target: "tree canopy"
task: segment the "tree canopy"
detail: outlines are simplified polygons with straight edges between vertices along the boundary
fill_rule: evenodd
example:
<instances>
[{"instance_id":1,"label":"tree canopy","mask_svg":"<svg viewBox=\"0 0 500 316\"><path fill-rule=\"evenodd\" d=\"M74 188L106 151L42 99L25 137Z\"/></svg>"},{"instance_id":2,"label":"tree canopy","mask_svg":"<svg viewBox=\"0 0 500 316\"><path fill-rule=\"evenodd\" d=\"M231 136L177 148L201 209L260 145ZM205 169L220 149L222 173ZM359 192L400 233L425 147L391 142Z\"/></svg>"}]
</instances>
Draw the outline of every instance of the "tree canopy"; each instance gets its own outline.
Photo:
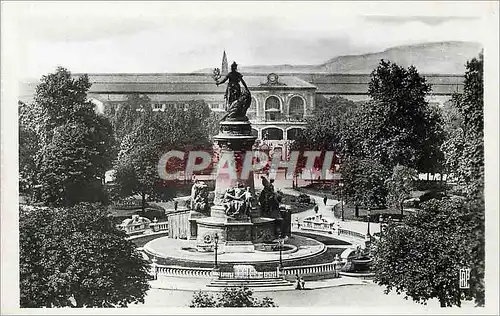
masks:
<instances>
[{"instance_id":1,"label":"tree canopy","mask_svg":"<svg viewBox=\"0 0 500 316\"><path fill-rule=\"evenodd\" d=\"M471 225L471 221L480 215L475 206L470 204L461 198L448 198L440 200L434 199L424 203L422 210L405 218L403 225L391 225L384 231L383 236L377 244L374 255L375 282L386 287L386 292L394 290L399 294L403 293L417 302L424 303L429 299L438 298L442 307L455 305L460 306L462 300L476 298L478 302L482 300L476 289L481 288L480 276L483 272L481 266L473 265L485 253L478 246L476 233L482 228ZM472 268L471 274L475 279L471 279L472 288L466 291L459 289L459 271L463 268Z\"/></svg>"},{"instance_id":2,"label":"tree canopy","mask_svg":"<svg viewBox=\"0 0 500 316\"><path fill-rule=\"evenodd\" d=\"M136 250L133 243L125 239L125 234L117 229L103 208L83 203L69 208L52 208L20 207L20 273L21 307L126 307L129 303L143 302L145 294L149 288L147 264Z\"/></svg>"},{"instance_id":3,"label":"tree canopy","mask_svg":"<svg viewBox=\"0 0 500 316\"><path fill-rule=\"evenodd\" d=\"M270 297L264 297L261 301L253 296L253 291L245 286L240 288L226 288L215 297L202 291L195 292L189 307L193 308L204 307L244 307L278 307Z\"/></svg>"},{"instance_id":4,"label":"tree canopy","mask_svg":"<svg viewBox=\"0 0 500 316\"><path fill-rule=\"evenodd\" d=\"M106 118L94 112L94 104L87 99L87 92L91 85L86 74L75 79L68 70L60 67L55 72L42 77L40 83L37 87L33 104L22 105L20 111L20 154L21 186L23 190L31 194L35 200L46 204L61 205L70 205L83 201L94 201L103 197L102 181L106 170L110 168L113 158L114 138L110 122ZM94 188L86 193L82 192L84 188ZM82 190L81 195L77 190Z\"/></svg>"},{"instance_id":5,"label":"tree canopy","mask_svg":"<svg viewBox=\"0 0 500 316\"><path fill-rule=\"evenodd\" d=\"M403 204L404 200L410 197L412 192L415 188L414 182L418 179L418 172L414 169L404 166L398 165L394 167L391 177L386 180L386 185L388 194L387 197L387 201L390 206L391 207L401 211L401 214L403 214Z\"/></svg>"},{"instance_id":6,"label":"tree canopy","mask_svg":"<svg viewBox=\"0 0 500 316\"><path fill-rule=\"evenodd\" d=\"M160 195L166 190L175 189L175 181L167 181L160 178L158 171L158 166L161 156L171 150L177 150L186 153L191 150L203 150L211 153L210 130L206 124L210 114L210 110L204 102L193 101L185 105L169 106L163 111L152 112L151 108L140 111L131 132L126 135L122 141L117 159L114 167L116 171L116 183L121 196L128 196L132 194L138 194L142 196L144 206L147 197ZM171 159L168 166L172 173L183 166L187 158L187 153L183 160Z\"/></svg>"},{"instance_id":7,"label":"tree canopy","mask_svg":"<svg viewBox=\"0 0 500 316\"><path fill-rule=\"evenodd\" d=\"M443 306L461 305L463 299L474 299L478 306L484 305L484 250L485 244L484 174L483 113L483 73L482 56L467 63L463 95L456 94L445 107L444 114L446 125L444 129L447 139L443 146L448 170L453 172L458 181L454 196L431 200L423 204L420 211L410 216L399 226L389 226L376 246L374 270L376 283L386 286L387 291L394 290L399 293L405 293L415 301L424 302L432 298L437 298ZM469 268L471 272L470 279L470 288L466 290L459 290L459 270L463 268Z\"/></svg>"}]
</instances>

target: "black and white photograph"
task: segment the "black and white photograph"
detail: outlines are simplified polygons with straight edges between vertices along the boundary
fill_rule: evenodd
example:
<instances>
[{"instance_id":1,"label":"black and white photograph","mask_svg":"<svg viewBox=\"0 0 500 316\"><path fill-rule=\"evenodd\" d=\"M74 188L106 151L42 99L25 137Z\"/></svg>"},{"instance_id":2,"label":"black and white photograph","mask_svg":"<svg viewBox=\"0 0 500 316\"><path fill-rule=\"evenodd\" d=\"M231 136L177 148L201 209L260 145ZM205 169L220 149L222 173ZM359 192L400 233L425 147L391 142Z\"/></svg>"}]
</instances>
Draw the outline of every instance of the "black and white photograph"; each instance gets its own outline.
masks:
<instances>
[{"instance_id":1,"label":"black and white photograph","mask_svg":"<svg viewBox=\"0 0 500 316\"><path fill-rule=\"evenodd\" d=\"M498 157L499 113L498 47L499 5L496 1L393 2L303 1L161 1L57 2L2 1L1 200L2 314L170 314L429 314L498 315L499 311Z\"/></svg>"}]
</instances>

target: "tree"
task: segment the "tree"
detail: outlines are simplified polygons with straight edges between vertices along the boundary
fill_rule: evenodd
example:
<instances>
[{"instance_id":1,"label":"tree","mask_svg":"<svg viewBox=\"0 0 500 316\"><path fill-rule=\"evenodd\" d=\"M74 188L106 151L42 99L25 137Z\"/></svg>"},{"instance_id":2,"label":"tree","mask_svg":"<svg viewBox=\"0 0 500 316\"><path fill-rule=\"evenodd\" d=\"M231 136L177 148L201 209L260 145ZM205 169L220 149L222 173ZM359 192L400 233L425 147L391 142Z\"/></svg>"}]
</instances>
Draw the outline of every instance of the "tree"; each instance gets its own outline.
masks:
<instances>
[{"instance_id":1,"label":"tree","mask_svg":"<svg viewBox=\"0 0 500 316\"><path fill-rule=\"evenodd\" d=\"M367 207L373 207L384 206L386 202L387 190L385 184L385 180L389 177L390 173L386 167L376 161L366 159L348 158L342 165L340 169L344 182L343 193L347 195L349 200L357 204L365 205Z\"/></svg>"},{"instance_id":2,"label":"tree","mask_svg":"<svg viewBox=\"0 0 500 316\"><path fill-rule=\"evenodd\" d=\"M46 204L63 205L70 205L82 200L95 201L95 197L103 196L101 183L106 169L110 167L114 155L113 150L114 138L109 121L94 111L94 104L87 99L87 93L91 85L86 74L78 78L73 78L70 72L64 68L58 67L56 72L42 77L41 82L37 87L33 105L23 105L20 110L20 160L23 179L22 185L28 189L35 199ZM94 187L93 192L85 192L84 188ZM79 185L81 193L76 192Z\"/></svg>"},{"instance_id":3,"label":"tree","mask_svg":"<svg viewBox=\"0 0 500 316\"><path fill-rule=\"evenodd\" d=\"M21 193L29 194L34 189L33 186L35 185L39 168L39 161L37 156L40 149L40 141L30 121L32 119L30 116L29 106L24 103L19 101L19 189Z\"/></svg>"},{"instance_id":4,"label":"tree","mask_svg":"<svg viewBox=\"0 0 500 316\"><path fill-rule=\"evenodd\" d=\"M215 298L211 295L200 291L195 293L189 307L193 308L202 307L273 307L278 307L271 298L265 297L261 300L253 297L253 291L245 286L240 288L224 288L224 290L218 294L217 298Z\"/></svg>"},{"instance_id":5,"label":"tree","mask_svg":"<svg viewBox=\"0 0 500 316\"><path fill-rule=\"evenodd\" d=\"M204 102L194 101L186 105L168 106L164 112L160 111L156 112L149 108L140 112L131 133L125 136L121 144L118 158L115 164L116 176L116 183L121 196L128 196L134 194L140 194L144 211L147 197L158 196L164 191L175 190L175 180L167 181L160 178L158 172L158 166L161 156L171 150L176 150L186 153L192 150L203 150L211 153L210 135L206 123L210 110ZM176 171L183 167L188 156L186 154L182 160L170 159L168 166L170 172ZM186 126L191 127L186 130Z\"/></svg>"},{"instance_id":6,"label":"tree","mask_svg":"<svg viewBox=\"0 0 500 316\"><path fill-rule=\"evenodd\" d=\"M456 193L466 198L474 215L465 227L474 234L474 238L470 240L470 246L469 251L475 254L472 258L474 270L471 276L471 282L476 285L472 289L478 305L484 305L484 272L485 260L484 254L485 240L485 233L484 222L485 218L484 197L484 122L483 109L484 105L483 92L483 79L484 63L482 52L479 57L467 62L466 69L463 94L455 94L448 105L446 119L446 128L447 140L443 145L447 169L452 171L458 182Z\"/></svg>"},{"instance_id":7,"label":"tree","mask_svg":"<svg viewBox=\"0 0 500 316\"><path fill-rule=\"evenodd\" d=\"M110 147L113 141L112 130L108 120L100 116L93 116L94 122L78 123L68 123L59 127L55 128L52 140L42 150L42 160L39 172L40 198L48 204L69 206L83 201L94 202L103 202L105 198L102 186L105 171L110 168L113 154Z\"/></svg>"},{"instance_id":8,"label":"tree","mask_svg":"<svg viewBox=\"0 0 500 316\"><path fill-rule=\"evenodd\" d=\"M414 169L399 165L396 165L393 170L392 176L386 180L387 193L388 191L387 200L388 204L395 208L400 210L403 216L403 201L411 196L411 192L415 189L414 185L414 181L418 179L418 172Z\"/></svg>"},{"instance_id":9,"label":"tree","mask_svg":"<svg viewBox=\"0 0 500 316\"><path fill-rule=\"evenodd\" d=\"M384 231L384 235L376 244L374 256L373 270L375 274L375 282L380 285L386 286L386 293L394 290L399 294L403 293L417 302L424 303L430 299L435 298L439 300L441 307L456 305L460 306L462 300L475 298L478 303L484 300L484 292L477 291L482 285L480 280L484 277L484 267L474 265L479 257L484 256L484 249L478 247L480 239L477 235L479 227L471 226L470 221L479 215L475 207L464 199L455 197L438 200L431 200L422 204L422 210L405 218L403 225L391 225ZM471 267L471 291L466 291L459 289L459 269Z\"/></svg>"},{"instance_id":10,"label":"tree","mask_svg":"<svg viewBox=\"0 0 500 316\"><path fill-rule=\"evenodd\" d=\"M341 142L342 131L345 127L346 115L356 107L355 103L344 98L336 96L330 98L326 98L322 96L317 96L314 111L312 117L308 118L306 127L301 134L299 132L297 139L291 144L291 149L300 152L296 171L299 172L306 166L307 158L302 154L306 151L321 151L320 157L316 159L314 167L322 169L326 151L332 151L337 154L343 153ZM338 164L337 158L335 155L331 164Z\"/></svg>"},{"instance_id":11,"label":"tree","mask_svg":"<svg viewBox=\"0 0 500 316\"><path fill-rule=\"evenodd\" d=\"M452 170L457 179L464 194L471 196L482 196L484 188L484 125L483 110L484 106L483 93L483 55L481 54L478 59L474 58L471 61L467 62L466 69L463 94L455 94L448 109L446 129L448 138L443 147L445 154L448 170Z\"/></svg>"},{"instance_id":12,"label":"tree","mask_svg":"<svg viewBox=\"0 0 500 316\"><path fill-rule=\"evenodd\" d=\"M354 137L348 134L344 136L347 141L352 138L351 145L356 141L361 140L360 149L362 155L367 158L376 159L388 168L391 169L398 164L414 168L422 172L432 171L437 168L440 160L440 146L442 141L441 124L439 111L429 106L426 97L431 88L413 66L406 69L393 63L382 60L379 65L372 73L368 91L373 102L363 103L351 121L351 125L358 130L349 130L354 133Z\"/></svg>"},{"instance_id":13,"label":"tree","mask_svg":"<svg viewBox=\"0 0 500 316\"><path fill-rule=\"evenodd\" d=\"M444 129L446 140L443 145L447 170L453 171L458 180L457 195L439 200L431 200L423 204L422 210L406 219L402 226L388 227L377 246L374 268L376 282L387 287L387 291L394 289L399 293L404 292L417 301L424 302L431 298L438 298L442 306L460 305L462 299L474 299L478 306L484 305L484 291L485 215L483 190L484 186L483 101L483 63L482 56L467 63L463 95L456 94L445 107L443 113L446 124ZM470 289L464 292L458 289L458 272L460 268L471 268Z\"/></svg>"},{"instance_id":14,"label":"tree","mask_svg":"<svg viewBox=\"0 0 500 316\"><path fill-rule=\"evenodd\" d=\"M126 307L129 303L142 302L149 287L148 280L147 264L136 250L133 243L125 239L125 234L117 229L104 209L90 204L79 204L69 208L52 208L20 207L20 303L21 307Z\"/></svg>"},{"instance_id":15,"label":"tree","mask_svg":"<svg viewBox=\"0 0 500 316\"><path fill-rule=\"evenodd\" d=\"M128 94L125 100L115 111L112 121L116 139L120 144L124 137L132 131L135 123L138 117L138 111L143 110L148 110L152 108L151 99L147 95L135 94Z\"/></svg>"}]
</instances>

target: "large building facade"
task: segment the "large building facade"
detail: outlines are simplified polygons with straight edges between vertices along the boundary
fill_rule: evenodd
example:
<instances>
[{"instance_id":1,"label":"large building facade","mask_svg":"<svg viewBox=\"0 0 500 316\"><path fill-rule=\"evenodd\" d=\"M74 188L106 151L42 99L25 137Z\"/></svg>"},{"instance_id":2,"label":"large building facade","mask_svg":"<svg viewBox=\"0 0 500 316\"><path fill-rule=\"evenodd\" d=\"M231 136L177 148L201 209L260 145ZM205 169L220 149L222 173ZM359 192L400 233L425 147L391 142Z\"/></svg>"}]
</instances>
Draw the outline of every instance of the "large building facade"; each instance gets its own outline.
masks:
<instances>
[{"instance_id":1,"label":"large building facade","mask_svg":"<svg viewBox=\"0 0 500 316\"><path fill-rule=\"evenodd\" d=\"M286 158L289 143L294 140L306 124L305 119L314 112L316 95L320 95L325 97L340 96L353 101L369 100L368 91L370 74L338 74L316 73L268 74L242 73L252 95L252 102L247 114L252 124L253 132L258 138L258 144ZM211 73L156 73L128 74L89 74L89 79L92 84L88 97L95 103L98 110L103 112L105 107L117 107L126 100L127 95L134 94L148 95L154 109L159 111L173 104L184 103L194 100L204 100L214 112L225 112L224 105L225 85L216 86ZM429 96L429 102L443 105L453 93L463 91L463 76L456 75L426 74L426 81L432 85L432 92ZM23 82L20 86L20 100L27 103L32 100L37 82ZM227 72L227 59L221 69Z\"/></svg>"}]
</instances>

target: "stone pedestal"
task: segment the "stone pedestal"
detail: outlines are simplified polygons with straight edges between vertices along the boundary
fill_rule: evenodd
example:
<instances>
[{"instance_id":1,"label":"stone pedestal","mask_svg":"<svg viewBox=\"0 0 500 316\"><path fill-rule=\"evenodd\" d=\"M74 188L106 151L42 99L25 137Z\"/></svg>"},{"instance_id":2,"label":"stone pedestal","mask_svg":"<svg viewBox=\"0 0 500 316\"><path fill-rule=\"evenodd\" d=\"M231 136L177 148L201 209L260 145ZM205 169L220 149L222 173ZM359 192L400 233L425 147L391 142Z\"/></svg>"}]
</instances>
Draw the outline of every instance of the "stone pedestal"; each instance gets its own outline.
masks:
<instances>
[{"instance_id":1,"label":"stone pedestal","mask_svg":"<svg viewBox=\"0 0 500 316\"><path fill-rule=\"evenodd\" d=\"M251 134L251 123L247 120L239 120L237 121L224 121L220 123L220 133L214 139L219 148L219 161L227 162L227 166L219 164L221 169L217 170L214 204L211 208L210 217L197 219L197 245L199 251L213 251L214 238L217 233L219 248L224 252L246 253L255 251L254 244L273 240L276 234L274 229L275 225L274 219L262 218L255 194L253 169L242 175L241 170L243 166L245 156L252 151L252 147L257 137ZM236 214L230 217L227 213L227 207L223 203L224 195L227 189L238 188L238 190L249 190L253 198L252 205L248 212ZM231 169L236 172L231 174Z\"/></svg>"}]
</instances>

